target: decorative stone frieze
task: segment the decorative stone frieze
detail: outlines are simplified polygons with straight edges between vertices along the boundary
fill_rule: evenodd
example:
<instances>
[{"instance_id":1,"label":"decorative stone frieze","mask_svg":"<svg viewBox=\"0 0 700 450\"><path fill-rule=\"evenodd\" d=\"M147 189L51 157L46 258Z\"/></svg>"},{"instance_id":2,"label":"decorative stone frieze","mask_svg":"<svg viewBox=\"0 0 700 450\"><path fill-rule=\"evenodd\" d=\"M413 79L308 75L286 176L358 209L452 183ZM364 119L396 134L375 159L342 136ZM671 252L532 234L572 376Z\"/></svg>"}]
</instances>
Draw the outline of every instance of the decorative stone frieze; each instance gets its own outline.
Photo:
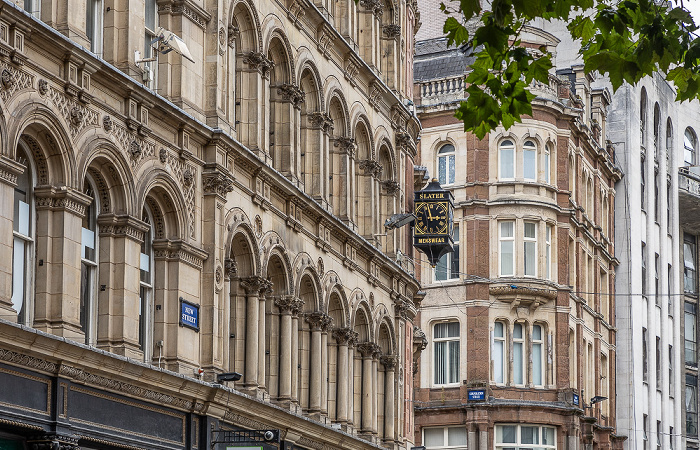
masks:
<instances>
[{"instance_id":1,"label":"decorative stone frieze","mask_svg":"<svg viewBox=\"0 0 700 450\"><path fill-rule=\"evenodd\" d=\"M512 308L524 307L532 311L544 304L555 299L558 291L550 289L527 286L503 285L491 285L489 288L489 294L495 296L499 301L510 302Z\"/></svg>"},{"instance_id":2,"label":"decorative stone frieze","mask_svg":"<svg viewBox=\"0 0 700 450\"><path fill-rule=\"evenodd\" d=\"M3 182L12 186L16 186L17 180L18 175L22 173L26 170L25 166L18 162L11 159L4 155L0 155L0 182Z\"/></svg>"},{"instance_id":3,"label":"decorative stone frieze","mask_svg":"<svg viewBox=\"0 0 700 450\"><path fill-rule=\"evenodd\" d=\"M173 16L177 16L180 15L188 18L190 21L203 30L205 30L207 24L211 19L211 14L190 0L176 0L169 3L162 3L158 5L158 13L169 13Z\"/></svg>"},{"instance_id":4,"label":"decorative stone frieze","mask_svg":"<svg viewBox=\"0 0 700 450\"><path fill-rule=\"evenodd\" d=\"M382 110L383 102L382 98L384 94L384 90L380 83L376 81L371 81L368 96L368 102L377 110Z\"/></svg>"},{"instance_id":5,"label":"decorative stone frieze","mask_svg":"<svg viewBox=\"0 0 700 450\"><path fill-rule=\"evenodd\" d=\"M350 83L354 87L358 86L357 85L356 77L362 65L361 61L352 53L348 53L345 63L344 73L345 77Z\"/></svg>"},{"instance_id":6,"label":"decorative stone frieze","mask_svg":"<svg viewBox=\"0 0 700 450\"><path fill-rule=\"evenodd\" d=\"M92 198L74 189L64 186L57 187L53 186L39 186L34 189L37 209L48 209L56 211L67 211L83 218L87 206L92 202Z\"/></svg>"},{"instance_id":7,"label":"decorative stone frieze","mask_svg":"<svg viewBox=\"0 0 700 450\"><path fill-rule=\"evenodd\" d=\"M409 133L405 132L397 132L395 139L396 146L400 151L404 151L408 153L413 156L415 156L417 151L415 140L413 138Z\"/></svg>"}]
</instances>

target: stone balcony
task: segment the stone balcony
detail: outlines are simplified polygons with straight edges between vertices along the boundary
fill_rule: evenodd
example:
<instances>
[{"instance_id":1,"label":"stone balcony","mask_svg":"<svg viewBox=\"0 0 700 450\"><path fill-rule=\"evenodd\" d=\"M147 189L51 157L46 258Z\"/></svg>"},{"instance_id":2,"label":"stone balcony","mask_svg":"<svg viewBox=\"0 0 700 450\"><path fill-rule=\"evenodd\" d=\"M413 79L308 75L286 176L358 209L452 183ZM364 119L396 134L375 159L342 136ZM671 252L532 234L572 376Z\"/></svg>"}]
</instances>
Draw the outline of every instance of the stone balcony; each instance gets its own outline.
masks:
<instances>
[{"instance_id":1,"label":"stone balcony","mask_svg":"<svg viewBox=\"0 0 700 450\"><path fill-rule=\"evenodd\" d=\"M679 168L678 179L678 199L679 203L678 207L680 224L685 229L692 230L700 232L700 166L688 166Z\"/></svg>"}]
</instances>

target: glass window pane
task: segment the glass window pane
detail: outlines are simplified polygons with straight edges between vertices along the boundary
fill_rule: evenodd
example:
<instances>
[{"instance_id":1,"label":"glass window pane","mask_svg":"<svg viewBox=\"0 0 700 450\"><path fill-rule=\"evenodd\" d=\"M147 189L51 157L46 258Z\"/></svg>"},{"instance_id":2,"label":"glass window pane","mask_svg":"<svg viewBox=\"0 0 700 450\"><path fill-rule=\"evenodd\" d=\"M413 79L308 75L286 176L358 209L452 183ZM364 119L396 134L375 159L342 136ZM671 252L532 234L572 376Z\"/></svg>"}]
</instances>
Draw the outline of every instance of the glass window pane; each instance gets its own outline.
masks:
<instances>
[{"instance_id":1,"label":"glass window pane","mask_svg":"<svg viewBox=\"0 0 700 450\"><path fill-rule=\"evenodd\" d=\"M524 274L527 276L536 276L536 242L524 242L524 251L525 255L524 262Z\"/></svg>"},{"instance_id":2,"label":"glass window pane","mask_svg":"<svg viewBox=\"0 0 700 450\"><path fill-rule=\"evenodd\" d=\"M536 150L533 148L528 148L524 148L523 157L524 158L523 165L523 174L525 179L532 180L536 180Z\"/></svg>"},{"instance_id":3,"label":"glass window pane","mask_svg":"<svg viewBox=\"0 0 700 450\"><path fill-rule=\"evenodd\" d=\"M510 179L514 178L514 150L511 146L511 148L501 148L500 153L500 177Z\"/></svg>"},{"instance_id":4,"label":"glass window pane","mask_svg":"<svg viewBox=\"0 0 700 450\"><path fill-rule=\"evenodd\" d=\"M435 353L434 360L434 364L435 384L445 384L445 354L447 342L435 342L434 345Z\"/></svg>"},{"instance_id":5,"label":"glass window pane","mask_svg":"<svg viewBox=\"0 0 700 450\"><path fill-rule=\"evenodd\" d=\"M436 281L444 281L448 279L448 259L451 255L449 254L441 256L436 265L435 270L435 277Z\"/></svg>"},{"instance_id":6,"label":"glass window pane","mask_svg":"<svg viewBox=\"0 0 700 450\"><path fill-rule=\"evenodd\" d=\"M448 446L467 446L467 437L466 428L460 427L454 427L448 429Z\"/></svg>"},{"instance_id":7,"label":"glass window pane","mask_svg":"<svg viewBox=\"0 0 700 450\"><path fill-rule=\"evenodd\" d=\"M450 370L448 383L455 383L459 382L459 341L450 341L449 344L449 366Z\"/></svg>"},{"instance_id":8,"label":"glass window pane","mask_svg":"<svg viewBox=\"0 0 700 450\"><path fill-rule=\"evenodd\" d=\"M18 210L17 218L16 231L26 236L29 236L30 212L29 204L25 202L20 200L17 204L17 212Z\"/></svg>"},{"instance_id":9,"label":"glass window pane","mask_svg":"<svg viewBox=\"0 0 700 450\"><path fill-rule=\"evenodd\" d=\"M550 183L550 154L548 150L545 154L544 171L545 183Z\"/></svg>"},{"instance_id":10,"label":"glass window pane","mask_svg":"<svg viewBox=\"0 0 700 450\"><path fill-rule=\"evenodd\" d=\"M537 325L536 325L534 326L533 327L533 340L537 340L538 341L542 339L542 330L541 326Z\"/></svg>"},{"instance_id":11,"label":"glass window pane","mask_svg":"<svg viewBox=\"0 0 700 450\"><path fill-rule=\"evenodd\" d=\"M445 153L449 153L454 152L455 149L453 145L451 144L444 144L440 149L438 153L440 154Z\"/></svg>"},{"instance_id":12,"label":"glass window pane","mask_svg":"<svg viewBox=\"0 0 700 450\"><path fill-rule=\"evenodd\" d=\"M20 314L24 305L25 291L25 286L26 282L25 277L25 268L26 260L25 243L22 239L15 237L13 243L13 263L12 286L12 300L13 307L18 314Z\"/></svg>"},{"instance_id":13,"label":"glass window pane","mask_svg":"<svg viewBox=\"0 0 700 450\"><path fill-rule=\"evenodd\" d=\"M513 380L515 384L522 385L523 383L523 343L513 343Z\"/></svg>"},{"instance_id":14,"label":"glass window pane","mask_svg":"<svg viewBox=\"0 0 700 450\"><path fill-rule=\"evenodd\" d=\"M501 275L512 275L514 272L514 254L513 250L514 242L512 241L502 241L501 244Z\"/></svg>"},{"instance_id":15,"label":"glass window pane","mask_svg":"<svg viewBox=\"0 0 700 450\"><path fill-rule=\"evenodd\" d=\"M514 235L514 222L510 221L505 221L507 222L502 222L500 223L501 229L501 237L504 238L509 237L513 237Z\"/></svg>"},{"instance_id":16,"label":"glass window pane","mask_svg":"<svg viewBox=\"0 0 700 450\"><path fill-rule=\"evenodd\" d=\"M447 337L447 325L449 324L443 323L439 323L434 325L434 337L437 338L442 338Z\"/></svg>"},{"instance_id":17,"label":"glass window pane","mask_svg":"<svg viewBox=\"0 0 700 450\"><path fill-rule=\"evenodd\" d=\"M438 158L438 180L441 185L447 183L446 174L447 170L446 168L447 160L445 157L442 157Z\"/></svg>"},{"instance_id":18,"label":"glass window pane","mask_svg":"<svg viewBox=\"0 0 700 450\"><path fill-rule=\"evenodd\" d=\"M539 386L543 385L542 376L542 344L533 344L532 349L532 370L533 384Z\"/></svg>"},{"instance_id":19,"label":"glass window pane","mask_svg":"<svg viewBox=\"0 0 700 450\"><path fill-rule=\"evenodd\" d=\"M503 353L504 344L503 340L494 342L493 351L494 378L495 383L503 383L504 381Z\"/></svg>"},{"instance_id":20,"label":"glass window pane","mask_svg":"<svg viewBox=\"0 0 700 450\"><path fill-rule=\"evenodd\" d=\"M506 425L504 426L496 426L496 443L516 443L516 435L517 427L513 425Z\"/></svg>"},{"instance_id":21,"label":"glass window pane","mask_svg":"<svg viewBox=\"0 0 700 450\"><path fill-rule=\"evenodd\" d=\"M455 179L455 156L451 154L448 158L448 183L450 184L454 183Z\"/></svg>"},{"instance_id":22,"label":"glass window pane","mask_svg":"<svg viewBox=\"0 0 700 450\"><path fill-rule=\"evenodd\" d=\"M445 324L447 329L447 336L450 337L459 337L460 326L459 322L452 322Z\"/></svg>"},{"instance_id":23,"label":"glass window pane","mask_svg":"<svg viewBox=\"0 0 700 450\"><path fill-rule=\"evenodd\" d=\"M503 330L504 332L504 328L503 323L500 322L496 322L495 324L494 331L494 335L497 337L504 337Z\"/></svg>"},{"instance_id":24,"label":"glass window pane","mask_svg":"<svg viewBox=\"0 0 700 450\"><path fill-rule=\"evenodd\" d=\"M542 444L545 445L555 445L554 434L554 428L544 427L542 433Z\"/></svg>"},{"instance_id":25,"label":"glass window pane","mask_svg":"<svg viewBox=\"0 0 700 450\"><path fill-rule=\"evenodd\" d=\"M427 447L442 447L444 444L444 428L426 428L423 430L424 444Z\"/></svg>"},{"instance_id":26,"label":"glass window pane","mask_svg":"<svg viewBox=\"0 0 700 450\"><path fill-rule=\"evenodd\" d=\"M539 444L539 427L525 426L521 426L521 444Z\"/></svg>"},{"instance_id":27,"label":"glass window pane","mask_svg":"<svg viewBox=\"0 0 700 450\"><path fill-rule=\"evenodd\" d=\"M81 257L89 260L94 261L95 237L95 232L86 228L82 228L82 253Z\"/></svg>"},{"instance_id":28,"label":"glass window pane","mask_svg":"<svg viewBox=\"0 0 700 450\"><path fill-rule=\"evenodd\" d=\"M529 238L536 238L536 224L531 222L525 222L524 225L524 237Z\"/></svg>"},{"instance_id":29,"label":"glass window pane","mask_svg":"<svg viewBox=\"0 0 700 450\"><path fill-rule=\"evenodd\" d=\"M514 325L513 338L516 339L522 339L523 337L523 328L522 324L516 324Z\"/></svg>"}]
</instances>

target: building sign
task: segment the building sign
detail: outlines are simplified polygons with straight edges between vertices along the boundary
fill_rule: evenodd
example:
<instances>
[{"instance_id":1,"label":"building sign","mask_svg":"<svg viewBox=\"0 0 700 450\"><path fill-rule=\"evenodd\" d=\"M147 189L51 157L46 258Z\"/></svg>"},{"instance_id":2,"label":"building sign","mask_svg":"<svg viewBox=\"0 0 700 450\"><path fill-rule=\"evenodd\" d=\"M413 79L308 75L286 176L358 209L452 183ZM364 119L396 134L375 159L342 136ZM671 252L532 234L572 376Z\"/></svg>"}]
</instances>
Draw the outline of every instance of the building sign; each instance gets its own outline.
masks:
<instances>
[{"instance_id":1,"label":"building sign","mask_svg":"<svg viewBox=\"0 0 700 450\"><path fill-rule=\"evenodd\" d=\"M482 401L486 400L485 389L479 389L477 390L469 390L468 393L468 400L471 401Z\"/></svg>"},{"instance_id":2,"label":"building sign","mask_svg":"<svg viewBox=\"0 0 700 450\"><path fill-rule=\"evenodd\" d=\"M194 304L186 301L181 297L180 300L180 304L181 308L180 313L180 325L191 328L199 332L199 305Z\"/></svg>"},{"instance_id":3,"label":"building sign","mask_svg":"<svg viewBox=\"0 0 700 450\"><path fill-rule=\"evenodd\" d=\"M416 218L414 228L414 247L426 254L431 265L435 266L442 256L453 251L453 210L454 206L452 193L442 189L437 179L433 179L429 185L422 191L415 192L414 203L414 214Z\"/></svg>"},{"instance_id":4,"label":"building sign","mask_svg":"<svg viewBox=\"0 0 700 450\"><path fill-rule=\"evenodd\" d=\"M580 398L578 394L573 394L573 404L579 406L579 398Z\"/></svg>"}]
</instances>

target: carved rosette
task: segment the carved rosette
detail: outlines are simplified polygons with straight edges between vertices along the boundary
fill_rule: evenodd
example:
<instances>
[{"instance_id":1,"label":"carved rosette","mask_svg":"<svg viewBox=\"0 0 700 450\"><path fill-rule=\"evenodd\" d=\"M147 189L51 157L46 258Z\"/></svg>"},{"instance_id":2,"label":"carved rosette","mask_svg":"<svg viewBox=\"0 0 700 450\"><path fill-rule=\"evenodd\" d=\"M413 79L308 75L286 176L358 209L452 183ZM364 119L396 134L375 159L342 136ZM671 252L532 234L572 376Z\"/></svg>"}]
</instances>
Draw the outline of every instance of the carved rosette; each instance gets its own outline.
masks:
<instances>
[{"instance_id":1,"label":"carved rosette","mask_svg":"<svg viewBox=\"0 0 700 450\"><path fill-rule=\"evenodd\" d=\"M394 355L383 355L385 356L381 356L379 360L382 365L384 365L385 369L389 371L393 371L395 369L397 362L397 357Z\"/></svg>"},{"instance_id":2,"label":"carved rosette","mask_svg":"<svg viewBox=\"0 0 700 450\"><path fill-rule=\"evenodd\" d=\"M266 57L263 53L257 52L247 52L243 58L243 62L248 65L252 69L256 70L264 76L274 67L274 63Z\"/></svg>"},{"instance_id":3,"label":"carved rosette","mask_svg":"<svg viewBox=\"0 0 700 450\"><path fill-rule=\"evenodd\" d=\"M381 350L379 346L375 343L371 342L363 342L356 345L357 350L361 353L363 357L378 359L381 354Z\"/></svg>"},{"instance_id":4,"label":"carved rosette","mask_svg":"<svg viewBox=\"0 0 700 450\"><path fill-rule=\"evenodd\" d=\"M292 84L283 84L277 86L277 94L280 95L283 101L292 103L295 109L300 109L302 104L305 100L305 93L298 87Z\"/></svg>"},{"instance_id":5,"label":"carved rosette","mask_svg":"<svg viewBox=\"0 0 700 450\"><path fill-rule=\"evenodd\" d=\"M328 315L322 312L317 311L307 314L305 317L305 319L310 326L312 330L316 330L327 331L332 323L332 318Z\"/></svg>"},{"instance_id":6,"label":"carved rosette","mask_svg":"<svg viewBox=\"0 0 700 450\"><path fill-rule=\"evenodd\" d=\"M202 176L202 186L205 194L215 194L224 197L233 190L233 181L227 176L221 173L214 172L212 173L204 173Z\"/></svg>"},{"instance_id":7,"label":"carved rosette","mask_svg":"<svg viewBox=\"0 0 700 450\"><path fill-rule=\"evenodd\" d=\"M356 146L353 138L345 136L339 136L334 139L334 147L338 148L340 153L344 154L348 154L352 158L354 158Z\"/></svg>"}]
</instances>

